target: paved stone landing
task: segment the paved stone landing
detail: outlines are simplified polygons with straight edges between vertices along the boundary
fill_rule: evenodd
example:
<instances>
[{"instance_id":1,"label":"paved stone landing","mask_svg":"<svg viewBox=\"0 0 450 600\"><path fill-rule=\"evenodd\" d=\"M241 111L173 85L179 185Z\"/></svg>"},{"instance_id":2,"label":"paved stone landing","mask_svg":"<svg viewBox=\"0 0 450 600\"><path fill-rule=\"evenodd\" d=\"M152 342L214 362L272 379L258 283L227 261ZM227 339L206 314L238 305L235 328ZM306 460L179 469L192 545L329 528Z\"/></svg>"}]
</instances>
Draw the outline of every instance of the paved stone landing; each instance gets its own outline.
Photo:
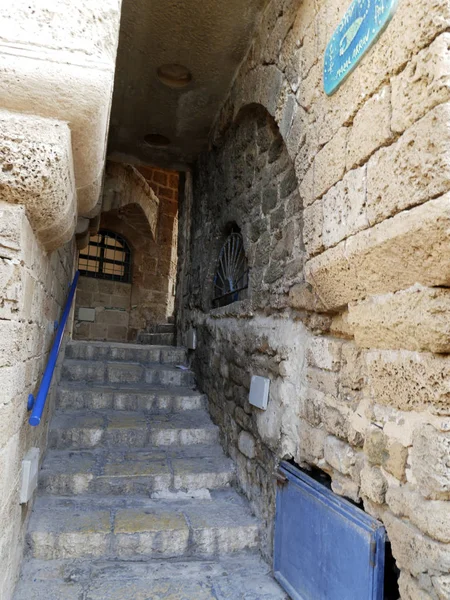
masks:
<instances>
[{"instance_id":1,"label":"paved stone landing","mask_svg":"<svg viewBox=\"0 0 450 600\"><path fill-rule=\"evenodd\" d=\"M25 565L20 583L16 592L15 600L117 600L288 600L287 596L283 593L273 580L268 566L256 556L247 553L213 560L187 561L151 561L143 563L118 561L104 561L56 560L52 561L32 560Z\"/></svg>"},{"instance_id":2,"label":"paved stone landing","mask_svg":"<svg viewBox=\"0 0 450 600\"><path fill-rule=\"evenodd\" d=\"M259 526L246 501L233 489L234 465L223 453L218 441L218 429L207 415L205 397L194 389L192 372L176 367L186 361L185 349L120 344L74 342L68 345L57 397L57 409L50 426L49 447L39 478L39 489L28 528L26 557L14 600L206 600L279 600L287 598L271 577L269 568L258 556Z\"/></svg>"}]
</instances>

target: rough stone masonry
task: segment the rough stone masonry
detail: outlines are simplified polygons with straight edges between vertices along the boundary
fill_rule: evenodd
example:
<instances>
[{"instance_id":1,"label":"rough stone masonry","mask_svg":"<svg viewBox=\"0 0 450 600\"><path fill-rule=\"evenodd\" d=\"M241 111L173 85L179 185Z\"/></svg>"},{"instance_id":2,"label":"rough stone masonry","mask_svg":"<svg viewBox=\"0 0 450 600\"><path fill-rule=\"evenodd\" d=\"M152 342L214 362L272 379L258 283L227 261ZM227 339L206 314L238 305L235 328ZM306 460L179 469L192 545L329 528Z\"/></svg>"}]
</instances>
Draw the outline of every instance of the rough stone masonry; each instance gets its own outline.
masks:
<instances>
[{"instance_id":1,"label":"rough stone masonry","mask_svg":"<svg viewBox=\"0 0 450 600\"><path fill-rule=\"evenodd\" d=\"M182 333L192 326L198 330L198 346L192 361L203 390L210 397L210 412L221 429L222 443L237 464L239 484L265 522L265 554L271 555L275 494L273 474L279 459L290 458L303 467L317 467L331 476L333 491L357 502L385 524L400 575L401 600L444 600L450 598L450 338L450 194L450 4L445 0L401 0L392 22L352 75L334 96L325 96L322 84L323 53L327 42L347 8L347 3L335 0L271 1L267 5L252 45L217 119L210 146L187 177L185 197L180 208L178 324ZM218 254L231 224L240 227L251 271L247 299L212 309L213 283ZM271 378L270 402L266 413L250 406L247 400L251 375Z\"/></svg>"}]
</instances>

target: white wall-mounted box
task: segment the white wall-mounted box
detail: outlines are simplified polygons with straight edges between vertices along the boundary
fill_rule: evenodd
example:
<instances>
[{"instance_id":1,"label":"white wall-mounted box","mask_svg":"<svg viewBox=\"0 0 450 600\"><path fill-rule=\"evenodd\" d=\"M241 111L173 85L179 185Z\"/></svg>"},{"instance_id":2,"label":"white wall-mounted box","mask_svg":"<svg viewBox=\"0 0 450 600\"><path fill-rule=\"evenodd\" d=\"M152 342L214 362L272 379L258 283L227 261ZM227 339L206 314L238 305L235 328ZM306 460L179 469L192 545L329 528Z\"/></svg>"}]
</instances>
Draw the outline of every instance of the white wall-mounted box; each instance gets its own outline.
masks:
<instances>
[{"instance_id":1,"label":"white wall-mounted box","mask_svg":"<svg viewBox=\"0 0 450 600\"><path fill-rule=\"evenodd\" d=\"M22 472L20 496L20 504L25 504L29 502L37 486L39 465L39 460L40 452L39 448L33 447L27 453L22 461Z\"/></svg>"},{"instance_id":2,"label":"white wall-mounted box","mask_svg":"<svg viewBox=\"0 0 450 600\"><path fill-rule=\"evenodd\" d=\"M254 406L263 410L266 410L267 408L269 396L270 383L270 379L259 376L252 376L249 395L249 400L250 404Z\"/></svg>"},{"instance_id":3,"label":"white wall-mounted box","mask_svg":"<svg viewBox=\"0 0 450 600\"><path fill-rule=\"evenodd\" d=\"M80 307L78 310L78 320L80 321L91 322L95 322L95 320L96 312L94 308Z\"/></svg>"},{"instance_id":4,"label":"white wall-mounted box","mask_svg":"<svg viewBox=\"0 0 450 600\"><path fill-rule=\"evenodd\" d=\"M186 335L186 345L187 349L191 350L195 350L197 347L197 333L195 329L191 328L192 329L189 329Z\"/></svg>"}]
</instances>

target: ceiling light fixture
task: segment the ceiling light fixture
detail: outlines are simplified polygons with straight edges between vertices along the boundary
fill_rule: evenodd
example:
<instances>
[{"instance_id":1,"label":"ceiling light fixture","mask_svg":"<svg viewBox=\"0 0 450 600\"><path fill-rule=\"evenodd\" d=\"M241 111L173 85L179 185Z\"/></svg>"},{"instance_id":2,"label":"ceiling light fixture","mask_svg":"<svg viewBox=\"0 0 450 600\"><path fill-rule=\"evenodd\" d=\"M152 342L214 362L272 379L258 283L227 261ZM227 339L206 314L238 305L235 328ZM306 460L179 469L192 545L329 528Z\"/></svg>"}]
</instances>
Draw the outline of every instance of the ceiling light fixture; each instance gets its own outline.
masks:
<instances>
[{"instance_id":1,"label":"ceiling light fixture","mask_svg":"<svg viewBox=\"0 0 450 600\"><path fill-rule=\"evenodd\" d=\"M160 66L157 70L157 74L160 81L165 85L172 88L182 88L187 86L192 80L192 74L187 67L175 63L170 64L165 64Z\"/></svg>"}]
</instances>

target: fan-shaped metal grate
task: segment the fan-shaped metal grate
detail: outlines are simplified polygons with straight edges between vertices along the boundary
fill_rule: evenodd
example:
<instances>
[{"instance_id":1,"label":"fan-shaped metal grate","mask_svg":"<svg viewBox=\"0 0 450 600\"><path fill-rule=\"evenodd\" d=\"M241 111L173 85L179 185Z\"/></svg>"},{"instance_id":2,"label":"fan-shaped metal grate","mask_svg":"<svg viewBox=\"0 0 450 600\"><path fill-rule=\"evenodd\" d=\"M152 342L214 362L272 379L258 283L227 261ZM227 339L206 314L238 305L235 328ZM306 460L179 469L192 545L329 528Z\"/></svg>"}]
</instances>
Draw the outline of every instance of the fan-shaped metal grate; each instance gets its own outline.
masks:
<instances>
[{"instance_id":1,"label":"fan-shaped metal grate","mask_svg":"<svg viewBox=\"0 0 450 600\"><path fill-rule=\"evenodd\" d=\"M242 291L248 288L248 269L244 246L242 237L240 233L234 232L227 239L220 252L219 256L218 265L214 281L214 300L213 302L215 306L222 306L238 300Z\"/></svg>"}]
</instances>

